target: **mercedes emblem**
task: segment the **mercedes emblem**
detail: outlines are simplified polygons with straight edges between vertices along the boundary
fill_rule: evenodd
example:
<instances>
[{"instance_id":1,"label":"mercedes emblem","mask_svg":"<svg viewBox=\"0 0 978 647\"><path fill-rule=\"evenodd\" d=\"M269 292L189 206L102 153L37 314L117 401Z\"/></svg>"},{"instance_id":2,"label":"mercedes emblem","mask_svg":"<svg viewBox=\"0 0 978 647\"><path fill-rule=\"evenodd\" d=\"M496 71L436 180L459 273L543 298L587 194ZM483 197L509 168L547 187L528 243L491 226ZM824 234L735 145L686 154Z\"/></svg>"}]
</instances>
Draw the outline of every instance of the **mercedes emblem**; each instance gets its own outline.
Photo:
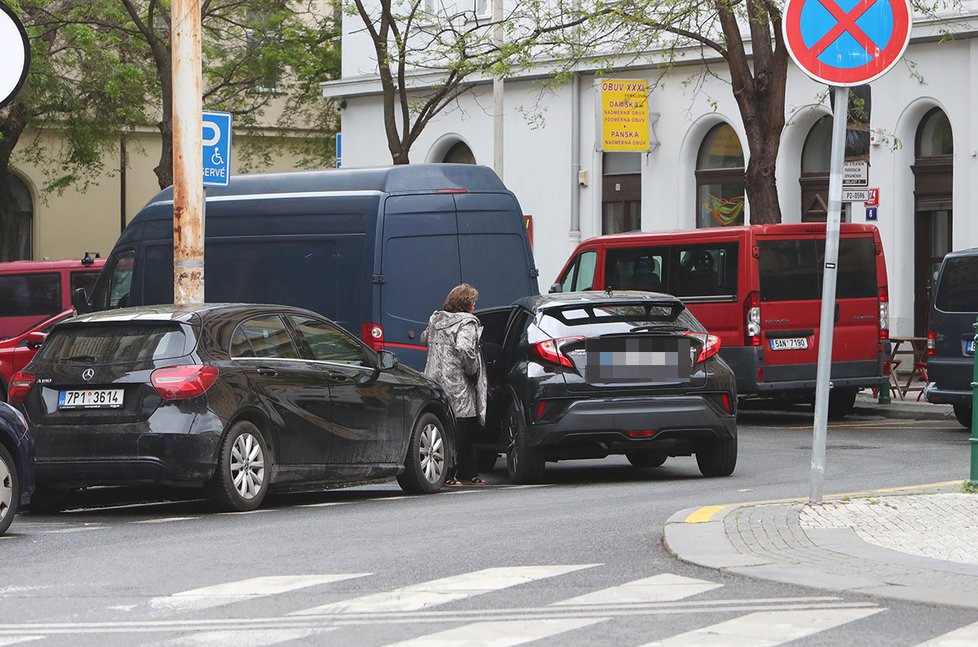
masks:
<instances>
[{"instance_id":1,"label":"mercedes emblem","mask_svg":"<svg viewBox=\"0 0 978 647\"><path fill-rule=\"evenodd\" d=\"M94 374L94 369L90 368L84 370L82 374L82 378L87 381L91 380L93 378Z\"/></svg>"}]
</instances>

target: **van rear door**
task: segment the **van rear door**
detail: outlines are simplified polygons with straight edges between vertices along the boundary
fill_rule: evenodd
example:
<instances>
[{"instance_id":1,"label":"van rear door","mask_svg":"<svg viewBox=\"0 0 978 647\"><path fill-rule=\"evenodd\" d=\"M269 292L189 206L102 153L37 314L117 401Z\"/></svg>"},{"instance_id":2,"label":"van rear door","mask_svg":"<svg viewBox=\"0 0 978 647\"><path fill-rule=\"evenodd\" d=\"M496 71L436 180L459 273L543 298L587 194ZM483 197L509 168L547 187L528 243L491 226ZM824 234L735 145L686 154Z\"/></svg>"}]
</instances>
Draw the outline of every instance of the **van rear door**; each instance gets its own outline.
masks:
<instances>
[{"instance_id":1,"label":"van rear door","mask_svg":"<svg viewBox=\"0 0 978 647\"><path fill-rule=\"evenodd\" d=\"M813 381L816 377L825 241L824 236L807 236L758 236L758 264L761 310L764 383ZM836 379L865 377L869 386L879 377L878 359L879 339L879 293L875 246L872 234L844 235L840 239L836 297L836 307L831 376Z\"/></svg>"},{"instance_id":2,"label":"van rear door","mask_svg":"<svg viewBox=\"0 0 978 647\"><path fill-rule=\"evenodd\" d=\"M441 308L445 297L452 288L461 282L458 235L454 200L451 194L392 195L386 199L383 229L383 253L380 266L380 307L384 346L395 352L402 363L420 370L425 365L426 349L419 341L432 311Z\"/></svg>"}]
</instances>

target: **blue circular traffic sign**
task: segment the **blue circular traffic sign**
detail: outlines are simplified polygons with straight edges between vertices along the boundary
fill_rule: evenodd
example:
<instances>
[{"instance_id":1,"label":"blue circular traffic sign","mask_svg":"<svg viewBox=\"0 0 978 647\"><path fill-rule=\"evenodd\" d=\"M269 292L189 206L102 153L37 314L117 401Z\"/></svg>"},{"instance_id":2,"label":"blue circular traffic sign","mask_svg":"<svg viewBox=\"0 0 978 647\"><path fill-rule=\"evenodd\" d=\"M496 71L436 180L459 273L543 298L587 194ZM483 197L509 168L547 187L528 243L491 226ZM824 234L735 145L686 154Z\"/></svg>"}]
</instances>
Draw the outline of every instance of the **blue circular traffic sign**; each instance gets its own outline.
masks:
<instances>
[{"instance_id":1,"label":"blue circular traffic sign","mask_svg":"<svg viewBox=\"0 0 978 647\"><path fill-rule=\"evenodd\" d=\"M790 55L802 70L816 81L837 86L853 86L867 83L883 75L901 58L909 42L911 25L911 12L909 0L789 0L784 11L782 28Z\"/></svg>"}]
</instances>

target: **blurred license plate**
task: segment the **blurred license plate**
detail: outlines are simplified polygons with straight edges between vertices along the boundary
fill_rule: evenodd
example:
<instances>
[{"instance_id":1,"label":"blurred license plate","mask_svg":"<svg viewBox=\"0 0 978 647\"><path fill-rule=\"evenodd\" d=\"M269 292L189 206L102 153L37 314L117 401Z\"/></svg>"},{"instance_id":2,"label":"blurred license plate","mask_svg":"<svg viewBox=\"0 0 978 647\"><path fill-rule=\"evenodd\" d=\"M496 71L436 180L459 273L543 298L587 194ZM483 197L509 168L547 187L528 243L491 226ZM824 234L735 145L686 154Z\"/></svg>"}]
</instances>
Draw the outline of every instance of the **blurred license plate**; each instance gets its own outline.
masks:
<instances>
[{"instance_id":1,"label":"blurred license plate","mask_svg":"<svg viewBox=\"0 0 978 647\"><path fill-rule=\"evenodd\" d=\"M123 404L123 389L95 389L93 390L63 390L59 392L58 408L64 409L77 408L121 408Z\"/></svg>"},{"instance_id":2,"label":"blurred license plate","mask_svg":"<svg viewBox=\"0 0 978 647\"><path fill-rule=\"evenodd\" d=\"M779 338L769 339L771 350L791 350L808 349L808 339L803 337L801 338Z\"/></svg>"},{"instance_id":3,"label":"blurred license plate","mask_svg":"<svg viewBox=\"0 0 978 647\"><path fill-rule=\"evenodd\" d=\"M972 340L968 340L966 343L966 352L970 354L974 354L974 347L975 343L973 339Z\"/></svg>"},{"instance_id":4,"label":"blurred license plate","mask_svg":"<svg viewBox=\"0 0 978 647\"><path fill-rule=\"evenodd\" d=\"M688 379L690 375L690 340L685 338L623 337L589 339L586 346L587 360L585 378L590 384L603 383L656 382Z\"/></svg>"}]
</instances>

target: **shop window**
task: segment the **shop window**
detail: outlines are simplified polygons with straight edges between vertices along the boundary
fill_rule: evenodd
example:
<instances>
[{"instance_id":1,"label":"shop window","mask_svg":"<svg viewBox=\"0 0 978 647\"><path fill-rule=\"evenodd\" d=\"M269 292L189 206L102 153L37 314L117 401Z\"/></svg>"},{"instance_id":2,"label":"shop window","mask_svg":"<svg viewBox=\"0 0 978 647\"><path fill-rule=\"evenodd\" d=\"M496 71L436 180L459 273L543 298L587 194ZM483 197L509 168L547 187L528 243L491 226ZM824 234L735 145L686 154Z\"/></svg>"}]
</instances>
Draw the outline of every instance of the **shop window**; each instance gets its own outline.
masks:
<instances>
[{"instance_id":1,"label":"shop window","mask_svg":"<svg viewBox=\"0 0 978 647\"><path fill-rule=\"evenodd\" d=\"M602 234L611 234L639 230L641 226L641 153L627 152L609 152L603 154L602 219Z\"/></svg>"},{"instance_id":2,"label":"shop window","mask_svg":"<svg viewBox=\"0 0 978 647\"><path fill-rule=\"evenodd\" d=\"M712 128L704 139L698 155L696 172L697 194L697 228L739 225L744 224L745 190L745 167L743 151L739 139L732 127L727 124L721 124Z\"/></svg>"}]
</instances>

